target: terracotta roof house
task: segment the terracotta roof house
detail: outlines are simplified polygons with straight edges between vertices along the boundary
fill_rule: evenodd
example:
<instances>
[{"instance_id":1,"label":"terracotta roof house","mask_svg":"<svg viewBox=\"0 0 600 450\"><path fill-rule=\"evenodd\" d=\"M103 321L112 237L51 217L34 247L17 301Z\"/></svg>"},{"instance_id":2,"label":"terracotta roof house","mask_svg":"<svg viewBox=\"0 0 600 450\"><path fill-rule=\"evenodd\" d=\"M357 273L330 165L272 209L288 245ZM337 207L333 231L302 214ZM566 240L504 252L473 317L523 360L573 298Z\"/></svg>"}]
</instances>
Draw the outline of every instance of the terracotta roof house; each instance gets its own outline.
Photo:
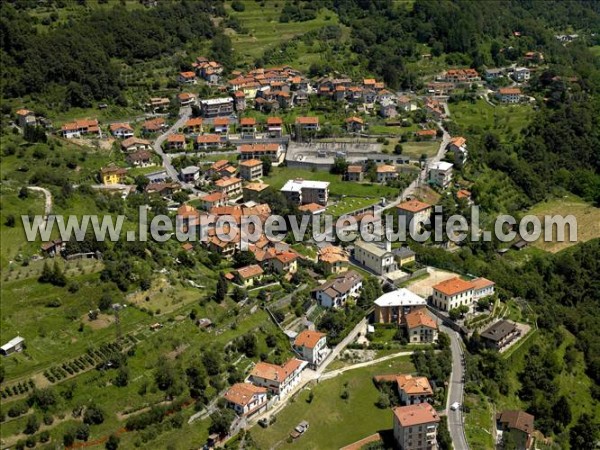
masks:
<instances>
[{"instance_id":1,"label":"terracotta roof house","mask_svg":"<svg viewBox=\"0 0 600 450\"><path fill-rule=\"evenodd\" d=\"M131 152L143 150L150 150L152 147L151 142L147 140L141 139L135 137L131 137L126 139L121 142L121 149L126 152Z\"/></svg>"},{"instance_id":2,"label":"terracotta roof house","mask_svg":"<svg viewBox=\"0 0 600 450\"><path fill-rule=\"evenodd\" d=\"M438 336L438 326L436 322L427 311L427 308L418 308L405 315L404 320L408 335L408 339L410 343L432 343L436 341Z\"/></svg>"},{"instance_id":3,"label":"terracotta roof house","mask_svg":"<svg viewBox=\"0 0 600 450\"><path fill-rule=\"evenodd\" d=\"M497 432L497 440L501 443L511 441L517 450L527 450L532 449L534 428L534 416L523 411L517 410L506 410L496 414Z\"/></svg>"},{"instance_id":4,"label":"terracotta roof house","mask_svg":"<svg viewBox=\"0 0 600 450\"><path fill-rule=\"evenodd\" d=\"M255 281L260 281L264 273L264 272L261 266L257 264L253 264L237 269L234 273L234 281L241 285L245 287L249 287L253 286Z\"/></svg>"},{"instance_id":5,"label":"terracotta roof house","mask_svg":"<svg viewBox=\"0 0 600 450\"><path fill-rule=\"evenodd\" d=\"M308 363L293 357L281 366L265 362L258 362L252 370L248 378L249 381L256 386L265 387L270 392L275 395L284 396L288 393L299 383L302 370L306 367Z\"/></svg>"},{"instance_id":6,"label":"terracotta roof house","mask_svg":"<svg viewBox=\"0 0 600 450\"><path fill-rule=\"evenodd\" d=\"M304 330L298 334L294 341L293 346L294 350L299 354L302 359L308 362L311 368L317 368L324 360L328 354L329 350L326 345L326 334L316 331Z\"/></svg>"},{"instance_id":7,"label":"terracotta roof house","mask_svg":"<svg viewBox=\"0 0 600 450\"><path fill-rule=\"evenodd\" d=\"M109 127L111 134L117 138L123 139L133 137L134 134L134 130L129 123L111 123Z\"/></svg>"},{"instance_id":8,"label":"terracotta roof house","mask_svg":"<svg viewBox=\"0 0 600 450\"><path fill-rule=\"evenodd\" d=\"M249 383L236 383L225 393L224 397L228 404L239 416L250 417L265 410L267 405L267 389L263 387L255 386Z\"/></svg>"},{"instance_id":9,"label":"terracotta roof house","mask_svg":"<svg viewBox=\"0 0 600 450\"><path fill-rule=\"evenodd\" d=\"M341 247L333 245L329 245L319 250L318 255L318 259L319 263L323 264L323 267L326 274L340 273L348 269L349 254Z\"/></svg>"},{"instance_id":10,"label":"terracotta roof house","mask_svg":"<svg viewBox=\"0 0 600 450\"><path fill-rule=\"evenodd\" d=\"M212 147L220 147L224 146L220 135L216 134L206 134L202 135L198 135L196 139L196 149L206 149Z\"/></svg>"},{"instance_id":11,"label":"terracotta roof house","mask_svg":"<svg viewBox=\"0 0 600 450\"><path fill-rule=\"evenodd\" d=\"M393 431L395 443L397 447L402 449L423 448L437 448L437 428L440 421L440 417L432 406L428 403L420 403L411 405L393 408L394 418ZM419 447L415 447L415 443L420 441L423 444Z\"/></svg>"}]
</instances>

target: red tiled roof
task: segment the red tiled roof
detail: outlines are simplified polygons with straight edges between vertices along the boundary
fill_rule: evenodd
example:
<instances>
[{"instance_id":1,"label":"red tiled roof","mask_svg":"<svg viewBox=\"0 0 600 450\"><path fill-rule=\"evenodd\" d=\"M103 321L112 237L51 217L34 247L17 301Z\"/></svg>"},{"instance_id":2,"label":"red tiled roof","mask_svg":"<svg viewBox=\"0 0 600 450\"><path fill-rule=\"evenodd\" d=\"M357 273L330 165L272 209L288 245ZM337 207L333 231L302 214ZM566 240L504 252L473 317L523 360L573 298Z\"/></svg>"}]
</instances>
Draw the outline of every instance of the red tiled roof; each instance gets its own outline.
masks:
<instances>
[{"instance_id":1,"label":"red tiled roof","mask_svg":"<svg viewBox=\"0 0 600 450\"><path fill-rule=\"evenodd\" d=\"M311 349L315 348L317 344L322 338L326 336L326 334L316 331L305 330L299 333L294 342L294 346L301 347L305 347Z\"/></svg>"},{"instance_id":2,"label":"red tiled roof","mask_svg":"<svg viewBox=\"0 0 600 450\"><path fill-rule=\"evenodd\" d=\"M457 294L474 288L471 282L463 280L457 277L450 279L444 281L433 286L433 289L438 291L443 294L448 296L452 296Z\"/></svg>"},{"instance_id":3,"label":"red tiled roof","mask_svg":"<svg viewBox=\"0 0 600 450\"><path fill-rule=\"evenodd\" d=\"M440 421L440 419L437 413L429 403L421 403L412 405L393 408L393 411L396 418L403 428L417 425L421 425L429 423L436 423Z\"/></svg>"},{"instance_id":4,"label":"red tiled roof","mask_svg":"<svg viewBox=\"0 0 600 450\"><path fill-rule=\"evenodd\" d=\"M408 328L410 329L422 326L434 329L438 328L435 320L427 313L425 308L419 308L405 315L405 320Z\"/></svg>"},{"instance_id":5,"label":"red tiled roof","mask_svg":"<svg viewBox=\"0 0 600 450\"><path fill-rule=\"evenodd\" d=\"M262 275L264 272L260 265L256 264L255 264L244 267L243 267L237 270L238 275L243 279L247 279L252 278L256 276Z\"/></svg>"},{"instance_id":6,"label":"red tiled roof","mask_svg":"<svg viewBox=\"0 0 600 450\"><path fill-rule=\"evenodd\" d=\"M254 166L262 165L262 161L255 159L252 159L248 160L240 162L240 166L251 167L256 167Z\"/></svg>"},{"instance_id":7,"label":"red tiled roof","mask_svg":"<svg viewBox=\"0 0 600 450\"><path fill-rule=\"evenodd\" d=\"M399 204L397 207L399 209L415 213L415 212L419 212L431 207L432 206L428 204L415 199L416 200L410 200Z\"/></svg>"},{"instance_id":8,"label":"red tiled roof","mask_svg":"<svg viewBox=\"0 0 600 450\"><path fill-rule=\"evenodd\" d=\"M236 383L225 393L224 398L230 402L241 406L245 406L250 403L256 394L266 394L268 389L261 387L255 386L249 383Z\"/></svg>"},{"instance_id":9,"label":"red tiled roof","mask_svg":"<svg viewBox=\"0 0 600 450\"><path fill-rule=\"evenodd\" d=\"M296 123L304 125L309 124L318 124L319 122L319 117L310 116L308 117L297 117L296 119Z\"/></svg>"},{"instance_id":10,"label":"red tiled roof","mask_svg":"<svg viewBox=\"0 0 600 450\"><path fill-rule=\"evenodd\" d=\"M203 134L205 135L201 135L197 136L196 141L198 143L207 143L205 144L214 143L220 143L222 138L218 135L214 134Z\"/></svg>"}]
</instances>

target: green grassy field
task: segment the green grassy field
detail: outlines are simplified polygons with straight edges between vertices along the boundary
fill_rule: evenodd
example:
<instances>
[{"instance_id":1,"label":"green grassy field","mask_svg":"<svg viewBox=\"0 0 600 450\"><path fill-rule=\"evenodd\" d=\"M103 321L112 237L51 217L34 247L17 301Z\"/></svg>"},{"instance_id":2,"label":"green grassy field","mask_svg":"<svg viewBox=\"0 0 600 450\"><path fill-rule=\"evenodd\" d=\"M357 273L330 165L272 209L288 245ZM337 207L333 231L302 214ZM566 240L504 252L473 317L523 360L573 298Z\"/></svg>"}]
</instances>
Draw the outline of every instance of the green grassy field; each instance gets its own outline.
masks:
<instances>
[{"instance_id":1,"label":"green grassy field","mask_svg":"<svg viewBox=\"0 0 600 450\"><path fill-rule=\"evenodd\" d=\"M372 381L373 375L412 372L414 368L408 358L397 358L375 365L350 371L329 380L323 381L311 388L314 397L311 403L306 402L310 392L306 388L278 415L276 423L265 429L254 427L250 432L260 448L270 448L323 449L334 449L354 442L378 431L392 428L392 409L380 409L375 406L379 393ZM295 426L302 420L309 420L310 429L293 444L287 444L286 439ZM344 400L339 396L346 388L349 394L348 399Z\"/></svg>"},{"instance_id":2,"label":"green grassy field","mask_svg":"<svg viewBox=\"0 0 600 450\"><path fill-rule=\"evenodd\" d=\"M345 195L350 196L380 198L380 197L393 196L398 194L398 190L383 185L367 183L346 182L341 180L341 175L335 175L325 171L315 171L300 169L294 169L283 167L273 168L270 176L262 178L264 182L270 185L275 189L280 189L289 179L301 178L307 180L313 180L326 181L330 182L330 195L339 196Z\"/></svg>"},{"instance_id":3,"label":"green grassy field","mask_svg":"<svg viewBox=\"0 0 600 450\"><path fill-rule=\"evenodd\" d=\"M529 105L504 105L492 106L484 100L480 99L472 105L470 102L450 103L449 106L451 114L450 119L455 122L471 134L480 134L485 131L490 130L496 130L502 139L506 141L515 140L521 130L527 125L532 112L532 107Z\"/></svg>"},{"instance_id":4,"label":"green grassy field","mask_svg":"<svg viewBox=\"0 0 600 450\"><path fill-rule=\"evenodd\" d=\"M232 10L230 2L225 3L227 11L247 29L247 34L237 34L232 29L230 34L234 49L243 63L251 63L257 58L263 55L264 51L294 37L325 26L338 23L337 14L323 8L316 19L308 21L283 23L278 21L285 2L270 1L261 3L251 0L242 0L246 10L239 12ZM297 53L303 57L297 59L297 63L306 68L312 62L321 58L318 54L311 53L309 48L301 48Z\"/></svg>"},{"instance_id":5,"label":"green grassy field","mask_svg":"<svg viewBox=\"0 0 600 450\"><path fill-rule=\"evenodd\" d=\"M470 446L474 450L488 450L494 447L494 441L492 435L492 407L488 400L482 395L470 394L465 397L465 405L469 408L469 412L465 416L465 431L467 436L467 440Z\"/></svg>"},{"instance_id":6,"label":"green grassy field","mask_svg":"<svg viewBox=\"0 0 600 450\"><path fill-rule=\"evenodd\" d=\"M584 242L595 238L600 237L600 209L571 194L567 194L561 198L556 198L537 204L528 210L527 214L535 215L541 218L543 223L543 216L547 215L552 216L558 215L562 216L571 215L575 216L577 224L577 242L559 242L555 240L547 242L544 239L544 231L542 237L532 244L533 246L554 253L571 246L579 242ZM565 239L569 237L568 230L565 230ZM552 234L553 239L556 239L556 229Z\"/></svg>"}]
</instances>

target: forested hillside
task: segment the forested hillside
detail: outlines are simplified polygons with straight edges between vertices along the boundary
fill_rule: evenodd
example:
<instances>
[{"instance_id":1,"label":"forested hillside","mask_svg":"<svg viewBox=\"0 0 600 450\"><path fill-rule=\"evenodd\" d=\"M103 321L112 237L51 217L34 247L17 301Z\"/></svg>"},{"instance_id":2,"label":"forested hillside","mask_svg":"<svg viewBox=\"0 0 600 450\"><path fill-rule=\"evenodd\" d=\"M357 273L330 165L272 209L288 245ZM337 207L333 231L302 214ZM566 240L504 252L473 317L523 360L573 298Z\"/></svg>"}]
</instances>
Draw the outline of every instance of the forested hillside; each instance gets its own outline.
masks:
<instances>
[{"instance_id":1,"label":"forested hillside","mask_svg":"<svg viewBox=\"0 0 600 450\"><path fill-rule=\"evenodd\" d=\"M156 8L129 10L115 1L111 9L94 10L81 20L71 21L50 30L39 31L28 11L18 11L8 2L2 2L0 13L0 26L2 70L2 93L6 98L19 97L29 94L45 94L50 97L59 99L67 106L89 107L92 101L105 99L125 103L122 93L125 84L120 75L120 62L133 63L137 60L147 60L171 54L187 42L213 38L218 31L211 21L211 16L223 15L222 3L209 0L187 2L160 2Z\"/></svg>"}]
</instances>

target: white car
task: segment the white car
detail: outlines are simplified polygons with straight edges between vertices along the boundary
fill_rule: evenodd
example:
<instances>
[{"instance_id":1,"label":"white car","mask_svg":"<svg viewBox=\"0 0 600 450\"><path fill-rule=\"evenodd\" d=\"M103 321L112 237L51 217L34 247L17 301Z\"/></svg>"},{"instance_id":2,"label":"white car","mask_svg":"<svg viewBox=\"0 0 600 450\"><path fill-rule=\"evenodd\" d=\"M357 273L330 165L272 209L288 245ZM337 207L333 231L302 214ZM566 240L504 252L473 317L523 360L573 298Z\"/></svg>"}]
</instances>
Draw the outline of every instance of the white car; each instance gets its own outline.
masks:
<instances>
[{"instance_id":1,"label":"white car","mask_svg":"<svg viewBox=\"0 0 600 450\"><path fill-rule=\"evenodd\" d=\"M450 405L450 409L453 411L457 411L460 407L460 403L459 402L455 402Z\"/></svg>"}]
</instances>

